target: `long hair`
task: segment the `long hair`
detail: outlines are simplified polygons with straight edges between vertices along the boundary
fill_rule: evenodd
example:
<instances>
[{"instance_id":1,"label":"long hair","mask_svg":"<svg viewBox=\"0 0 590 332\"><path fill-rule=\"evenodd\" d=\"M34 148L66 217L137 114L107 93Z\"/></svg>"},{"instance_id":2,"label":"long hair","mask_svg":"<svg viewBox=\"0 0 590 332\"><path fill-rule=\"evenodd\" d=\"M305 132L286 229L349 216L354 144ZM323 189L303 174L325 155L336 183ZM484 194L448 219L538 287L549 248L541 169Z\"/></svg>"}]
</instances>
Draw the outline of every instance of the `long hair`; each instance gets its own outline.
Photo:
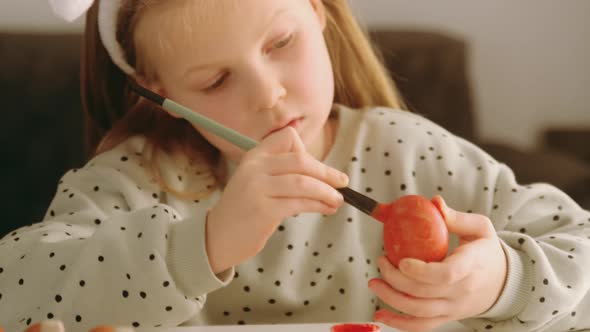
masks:
<instances>
[{"instance_id":1,"label":"long hair","mask_svg":"<svg viewBox=\"0 0 590 332\"><path fill-rule=\"evenodd\" d=\"M98 28L98 0L92 6L87 13L81 64L81 89L83 106L86 117L86 145L89 153L98 154L109 150L133 135L144 135L152 148L149 166L163 190L192 199L196 196L176 192L161 179L157 156L159 151L180 151L196 161L208 165L213 174L221 153L208 142L186 120L174 118L157 106L140 100L127 86L127 77L112 61L100 39ZM326 10L327 23L324 35L332 64L335 84L334 102L359 110L371 107L382 106L401 109L405 108L395 87L367 33L355 19L346 0L322 0ZM134 42L134 32L138 21L146 8L170 0L125 0L117 17L117 39L125 53L128 63L140 73L146 70L147 60L140 57Z\"/></svg>"}]
</instances>

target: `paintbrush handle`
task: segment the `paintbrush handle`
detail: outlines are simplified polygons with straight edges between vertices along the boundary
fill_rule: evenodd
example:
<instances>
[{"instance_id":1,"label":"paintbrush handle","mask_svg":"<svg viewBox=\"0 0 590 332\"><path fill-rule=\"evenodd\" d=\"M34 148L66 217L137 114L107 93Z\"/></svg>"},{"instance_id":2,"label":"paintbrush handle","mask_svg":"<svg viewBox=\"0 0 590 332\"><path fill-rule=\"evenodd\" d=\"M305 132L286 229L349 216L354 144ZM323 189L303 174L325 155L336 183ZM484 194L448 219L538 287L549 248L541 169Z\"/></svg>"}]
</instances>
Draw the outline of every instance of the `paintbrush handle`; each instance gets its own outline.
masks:
<instances>
[{"instance_id":1,"label":"paintbrush handle","mask_svg":"<svg viewBox=\"0 0 590 332\"><path fill-rule=\"evenodd\" d=\"M246 151L250 150L258 144L257 142L241 134L236 131L226 127L221 124L198 113L182 105L164 97L140 85L134 80L134 79L128 78L129 87L139 95L161 106L165 109L187 120L195 125L201 126L210 132L224 139Z\"/></svg>"},{"instance_id":2,"label":"paintbrush handle","mask_svg":"<svg viewBox=\"0 0 590 332\"><path fill-rule=\"evenodd\" d=\"M221 124L198 113L184 106L151 91L136 83L134 80L130 79L129 82L131 88L140 95L160 105L166 110L172 112L196 125L202 126L210 132L224 139L246 151L251 150L259 143L254 140L243 135L236 131L226 127ZM374 211L378 204L376 201L350 188L336 188L343 196L345 201L365 213L369 215Z\"/></svg>"},{"instance_id":3,"label":"paintbrush handle","mask_svg":"<svg viewBox=\"0 0 590 332\"><path fill-rule=\"evenodd\" d=\"M228 128L213 120L199 114L184 106L169 99L164 99L162 106L167 110L173 112L186 119L190 122L196 125L202 126L210 132L229 141L231 143L246 151L247 151L255 147L258 143L252 139L245 136L232 129Z\"/></svg>"},{"instance_id":4,"label":"paintbrush handle","mask_svg":"<svg viewBox=\"0 0 590 332\"><path fill-rule=\"evenodd\" d=\"M259 143L239 133L216 122L193 111L188 108L168 99L164 99L162 106L165 109L181 116L192 123L203 127L212 133L247 151L255 147ZM337 189L343 196L345 201L370 216L378 203L374 200L352 189L346 187Z\"/></svg>"},{"instance_id":5,"label":"paintbrush handle","mask_svg":"<svg viewBox=\"0 0 590 332\"><path fill-rule=\"evenodd\" d=\"M371 216L375 209L379 203L376 201L348 187L342 188L336 188L343 196L345 202L355 207L364 213Z\"/></svg>"}]
</instances>

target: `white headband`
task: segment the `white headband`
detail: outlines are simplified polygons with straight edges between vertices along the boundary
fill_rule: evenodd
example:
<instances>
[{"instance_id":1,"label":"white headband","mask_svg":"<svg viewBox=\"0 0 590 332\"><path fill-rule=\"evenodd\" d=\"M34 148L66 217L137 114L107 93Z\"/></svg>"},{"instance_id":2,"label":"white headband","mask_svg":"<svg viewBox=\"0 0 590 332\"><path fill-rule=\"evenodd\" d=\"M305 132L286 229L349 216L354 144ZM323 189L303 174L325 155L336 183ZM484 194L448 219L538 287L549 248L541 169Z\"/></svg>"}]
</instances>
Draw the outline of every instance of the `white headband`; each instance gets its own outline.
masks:
<instances>
[{"instance_id":1,"label":"white headband","mask_svg":"<svg viewBox=\"0 0 590 332\"><path fill-rule=\"evenodd\" d=\"M122 0L100 0L99 5L98 22L99 34L102 42L114 63L124 72L129 75L135 74L134 68L128 64L125 58L124 52L121 46L116 40L117 19ZM84 14L90 7L95 0L48 0L55 14L69 22L72 22Z\"/></svg>"}]
</instances>

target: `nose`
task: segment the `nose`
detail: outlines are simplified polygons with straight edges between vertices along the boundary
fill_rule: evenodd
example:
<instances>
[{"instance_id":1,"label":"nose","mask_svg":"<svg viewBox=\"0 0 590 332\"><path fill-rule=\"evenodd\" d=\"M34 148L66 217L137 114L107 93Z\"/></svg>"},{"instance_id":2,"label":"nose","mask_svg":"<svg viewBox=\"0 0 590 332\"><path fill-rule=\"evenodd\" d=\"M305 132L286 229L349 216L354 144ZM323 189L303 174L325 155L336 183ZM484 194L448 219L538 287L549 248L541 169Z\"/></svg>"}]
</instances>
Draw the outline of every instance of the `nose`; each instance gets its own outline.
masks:
<instances>
[{"instance_id":1,"label":"nose","mask_svg":"<svg viewBox=\"0 0 590 332\"><path fill-rule=\"evenodd\" d=\"M278 103L286 97L287 91L279 78L279 75L274 70L268 69L265 70L260 68L254 72L252 86L251 95L254 100L255 109L260 111L276 109Z\"/></svg>"}]
</instances>

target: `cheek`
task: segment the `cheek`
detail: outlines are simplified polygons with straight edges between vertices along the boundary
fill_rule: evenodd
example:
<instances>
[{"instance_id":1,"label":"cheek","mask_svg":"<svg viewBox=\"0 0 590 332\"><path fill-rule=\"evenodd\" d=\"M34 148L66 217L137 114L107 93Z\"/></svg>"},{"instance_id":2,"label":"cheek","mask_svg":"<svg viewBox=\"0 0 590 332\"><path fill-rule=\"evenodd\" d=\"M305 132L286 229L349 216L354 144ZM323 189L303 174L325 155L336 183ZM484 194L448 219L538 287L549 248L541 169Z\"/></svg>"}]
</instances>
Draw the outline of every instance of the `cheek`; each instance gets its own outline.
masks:
<instances>
[{"instance_id":1,"label":"cheek","mask_svg":"<svg viewBox=\"0 0 590 332\"><path fill-rule=\"evenodd\" d=\"M239 108L244 104L235 95L223 95L219 97L201 98L197 96L189 91L182 92L176 91L176 94L170 93L169 97L174 100L196 112L225 126L248 136L250 136L248 130L244 124L247 123L243 117L246 112ZM233 150L240 151L239 148L235 148L232 144L221 138L213 134L209 133L206 129L193 125L204 138L220 150L225 151Z\"/></svg>"},{"instance_id":2,"label":"cheek","mask_svg":"<svg viewBox=\"0 0 590 332\"><path fill-rule=\"evenodd\" d=\"M304 103L311 103L317 106L321 104L324 108L327 103L331 106L333 100L334 88L334 84L332 68L329 56L321 35L318 37L310 38L302 43L303 44L296 53L296 57L297 65L293 67L291 89L294 90L297 96L304 99Z\"/></svg>"},{"instance_id":3,"label":"cheek","mask_svg":"<svg viewBox=\"0 0 590 332\"><path fill-rule=\"evenodd\" d=\"M224 95L220 97L215 97L201 98L187 92L186 94L179 96L178 101L192 110L229 128L240 131L240 125L243 121L239 117L241 113L239 108L241 103L239 101L235 96L229 95Z\"/></svg>"}]
</instances>

